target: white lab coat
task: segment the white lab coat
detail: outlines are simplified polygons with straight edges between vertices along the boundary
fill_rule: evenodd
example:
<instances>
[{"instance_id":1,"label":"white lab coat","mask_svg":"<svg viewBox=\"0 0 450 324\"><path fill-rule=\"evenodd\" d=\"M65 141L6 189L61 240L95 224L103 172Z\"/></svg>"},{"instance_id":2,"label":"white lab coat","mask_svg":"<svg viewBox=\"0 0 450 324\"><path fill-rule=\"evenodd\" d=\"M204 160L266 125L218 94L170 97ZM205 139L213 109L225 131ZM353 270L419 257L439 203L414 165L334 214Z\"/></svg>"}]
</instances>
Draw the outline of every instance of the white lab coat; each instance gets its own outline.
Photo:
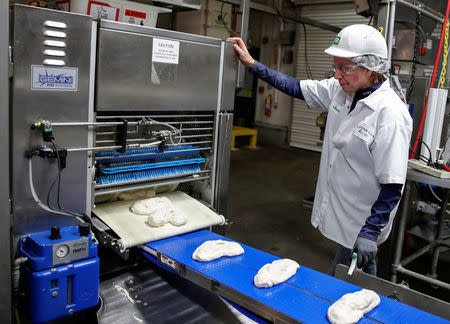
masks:
<instances>
[{"instance_id":1,"label":"white lab coat","mask_svg":"<svg viewBox=\"0 0 450 324\"><path fill-rule=\"evenodd\" d=\"M412 129L412 120L405 105L390 87L388 81L383 83L379 88L367 97L358 101L352 112L348 113L354 97L354 93L345 93L340 86L338 80L332 78L319 81L311 80L300 81L301 90L309 107L325 108L328 113L321 158L320 168L311 221L314 227L318 228L323 235L347 248L353 248L355 242L360 230L371 213L371 208L380 193L380 184L387 184L391 183L404 184L406 177L409 145ZM390 221L383 229L378 239L378 244L384 242L389 235L398 204L391 213Z\"/></svg>"}]
</instances>

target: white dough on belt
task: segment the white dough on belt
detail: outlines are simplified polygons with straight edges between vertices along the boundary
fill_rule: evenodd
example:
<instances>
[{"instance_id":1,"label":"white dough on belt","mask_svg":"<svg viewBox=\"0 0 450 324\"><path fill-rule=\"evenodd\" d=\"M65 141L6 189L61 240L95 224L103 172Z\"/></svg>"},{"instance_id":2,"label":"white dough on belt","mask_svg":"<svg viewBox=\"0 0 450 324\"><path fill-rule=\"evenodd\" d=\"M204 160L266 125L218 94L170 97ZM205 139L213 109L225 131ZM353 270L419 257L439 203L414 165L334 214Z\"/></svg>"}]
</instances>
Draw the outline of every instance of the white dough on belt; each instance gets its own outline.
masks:
<instances>
[{"instance_id":1,"label":"white dough on belt","mask_svg":"<svg viewBox=\"0 0 450 324\"><path fill-rule=\"evenodd\" d=\"M287 280L294 275L299 267L298 263L292 260L288 259L283 259L279 260L276 260L269 264L264 265L258 272L254 278L254 283L257 287L262 288L269 288Z\"/></svg>"},{"instance_id":2,"label":"white dough on belt","mask_svg":"<svg viewBox=\"0 0 450 324\"><path fill-rule=\"evenodd\" d=\"M198 247L194 252L192 258L196 260L205 262L214 260L225 256L227 257L239 255L244 253L244 250L241 245L235 242L226 241L222 240L209 240L211 241L206 241Z\"/></svg>"},{"instance_id":3,"label":"white dough on belt","mask_svg":"<svg viewBox=\"0 0 450 324\"><path fill-rule=\"evenodd\" d=\"M156 197L137 201L132 204L130 208L133 213L143 215L148 215L147 224L153 227L159 227L164 225L170 222L171 223L176 226L181 226L187 223L187 218L181 211L176 208L168 198L164 197Z\"/></svg>"},{"instance_id":4,"label":"white dough on belt","mask_svg":"<svg viewBox=\"0 0 450 324\"><path fill-rule=\"evenodd\" d=\"M380 297L374 291L363 289L364 290L346 294L330 306L327 313L329 321L333 324L349 324L356 323L367 313L380 304Z\"/></svg>"}]
</instances>

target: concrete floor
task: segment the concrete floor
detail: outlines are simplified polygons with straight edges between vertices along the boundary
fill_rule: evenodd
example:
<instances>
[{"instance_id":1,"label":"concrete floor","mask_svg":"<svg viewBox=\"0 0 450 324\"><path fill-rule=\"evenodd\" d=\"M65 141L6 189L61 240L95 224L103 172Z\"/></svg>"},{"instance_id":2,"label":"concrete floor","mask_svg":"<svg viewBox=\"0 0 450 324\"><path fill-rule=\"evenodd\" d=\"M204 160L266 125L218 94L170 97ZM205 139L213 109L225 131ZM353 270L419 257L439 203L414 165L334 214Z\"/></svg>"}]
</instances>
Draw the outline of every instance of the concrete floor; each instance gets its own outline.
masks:
<instances>
[{"instance_id":1,"label":"concrete floor","mask_svg":"<svg viewBox=\"0 0 450 324\"><path fill-rule=\"evenodd\" d=\"M310 224L310 211L304 210L302 200L314 195L320 159L320 153L312 152L288 147L270 146L265 146L255 150L243 148L231 153L228 217L233 223L226 231L227 236L237 241L280 257L293 259L305 266L322 272L327 273L338 245L325 238Z\"/></svg>"}]
</instances>

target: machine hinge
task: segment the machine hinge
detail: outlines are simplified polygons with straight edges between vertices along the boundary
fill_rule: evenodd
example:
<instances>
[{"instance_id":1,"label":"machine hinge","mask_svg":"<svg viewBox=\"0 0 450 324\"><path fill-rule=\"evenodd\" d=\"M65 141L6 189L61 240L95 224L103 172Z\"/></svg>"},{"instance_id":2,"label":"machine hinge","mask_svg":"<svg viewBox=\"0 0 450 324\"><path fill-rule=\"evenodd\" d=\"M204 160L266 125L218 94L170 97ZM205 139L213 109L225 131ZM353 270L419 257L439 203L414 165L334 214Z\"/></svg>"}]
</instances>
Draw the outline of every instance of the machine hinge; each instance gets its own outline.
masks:
<instances>
[{"instance_id":1,"label":"machine hinge","mask_svg":"<svg viewBox=\"0 0 450 324\"><path fill-rule=\"evenodd\" d=\"M13 67L12 54L12 50L13 52L12 46L8 46L8 57L9 55L8 64L8 77L11 78L13 77Z\"/></svg>"}]
</instances>

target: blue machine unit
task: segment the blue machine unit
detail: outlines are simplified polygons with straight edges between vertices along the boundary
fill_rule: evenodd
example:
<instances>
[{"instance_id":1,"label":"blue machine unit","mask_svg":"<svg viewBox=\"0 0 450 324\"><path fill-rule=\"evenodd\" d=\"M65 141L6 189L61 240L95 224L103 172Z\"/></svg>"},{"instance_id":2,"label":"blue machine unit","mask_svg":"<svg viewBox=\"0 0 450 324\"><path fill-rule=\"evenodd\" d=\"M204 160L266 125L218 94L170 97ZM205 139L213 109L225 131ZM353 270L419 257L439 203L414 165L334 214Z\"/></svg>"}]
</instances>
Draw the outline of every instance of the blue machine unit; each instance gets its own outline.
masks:
<instances>
[{"instance_id":1,"label":"blue machine unit","mask_svg":"<svg viewBox=\"0 0 450 324\"><path fill-rule=\"evenodd\" d=\"M20 238L19 249L22 256L28 257L28 261L21 266L20 289L25 296L27 308L31 321L35 323L42 323L74 313L97 305L99 297L99 260L97 256L97 245L92 241L89 227L79 226L60 228L54 227L49 231L34 233Z\"/></svg>"}]
</instances>

